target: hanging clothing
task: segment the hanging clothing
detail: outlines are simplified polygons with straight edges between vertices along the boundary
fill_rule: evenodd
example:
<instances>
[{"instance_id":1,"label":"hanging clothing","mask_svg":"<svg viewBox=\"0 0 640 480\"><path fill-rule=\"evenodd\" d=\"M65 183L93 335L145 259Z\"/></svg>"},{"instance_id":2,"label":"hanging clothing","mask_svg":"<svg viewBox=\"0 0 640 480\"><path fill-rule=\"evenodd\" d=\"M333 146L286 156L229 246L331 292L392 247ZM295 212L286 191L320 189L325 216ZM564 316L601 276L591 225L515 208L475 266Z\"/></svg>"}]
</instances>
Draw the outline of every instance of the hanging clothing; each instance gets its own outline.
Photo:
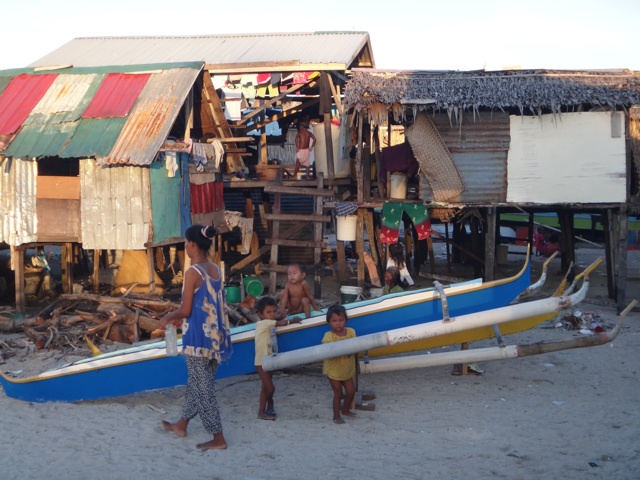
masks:
<instances>
[{"instance_id":1,"label":"hanging clothing","mask_svg":"<svg viewBox=\"0 0 640 480\"><path fill-rule=\"evenodd\" d=\"M251 243L253 235L253 218L248 218L242 217L240 212L225 211L225 220L230 229L237 227L240 229L242 237L241 254L246 255L250 253L251 249Z\"/></svg>"},{"instance_id":2,"label":"hanging clothing","mask_svg":"<svg viewBox=\"0 0 640 480\"><path fill-rule=\"evenodd\" d=\"M416 175L419 169L419 165L408 142L389 147L383 148L381 154L380 169L378 173L378 179L379 185L386 185L387 177L387 173L398 172L404 173L410 178Z\"/></svg>"},{"instance_id":3,"label":"hanging clothing","mask_svg":"<svg viewBox=\"0 0 640 480\"><path fill-rule=\"evenodd\" d=\"M431 224L429 218L429 213L427 207L421 204L417 204L394 202L386 202L382 208L382 214L381 221L382 225L380 239L383 243L390 244L395 244L398 240L400 223L404 212L408 214L416 230L419 240L425 239L431 236Z\"/></svg>"}]
</instances>

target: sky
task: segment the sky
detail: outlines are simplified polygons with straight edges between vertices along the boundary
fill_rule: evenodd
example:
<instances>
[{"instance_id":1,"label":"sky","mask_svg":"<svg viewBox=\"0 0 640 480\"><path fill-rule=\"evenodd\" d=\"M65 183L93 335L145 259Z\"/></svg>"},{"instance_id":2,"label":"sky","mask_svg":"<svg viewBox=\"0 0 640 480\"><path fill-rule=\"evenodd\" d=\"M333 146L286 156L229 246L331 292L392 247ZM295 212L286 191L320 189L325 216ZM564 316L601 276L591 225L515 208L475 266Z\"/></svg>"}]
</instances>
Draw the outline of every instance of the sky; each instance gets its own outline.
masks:
<instances>
[{"instance_id":1,"label":"sky","mask_svg":"<svg viewBox=\"0 0 640 480\"><path fill-rule=\"evenodd\" d=\"M74 38L108 36L189 35L242 33L334 31L369 31L376 65L378 69L461 70L517 68L530 69L597 69L626 68L640 71L640 0L409 0L324 0L293 2L191 0L187 2L160 0L111 0L107 2L80 0L14 0L2 7L3 23L0 38L0 70L26 66Z\"/></svg>"}]
</instances>

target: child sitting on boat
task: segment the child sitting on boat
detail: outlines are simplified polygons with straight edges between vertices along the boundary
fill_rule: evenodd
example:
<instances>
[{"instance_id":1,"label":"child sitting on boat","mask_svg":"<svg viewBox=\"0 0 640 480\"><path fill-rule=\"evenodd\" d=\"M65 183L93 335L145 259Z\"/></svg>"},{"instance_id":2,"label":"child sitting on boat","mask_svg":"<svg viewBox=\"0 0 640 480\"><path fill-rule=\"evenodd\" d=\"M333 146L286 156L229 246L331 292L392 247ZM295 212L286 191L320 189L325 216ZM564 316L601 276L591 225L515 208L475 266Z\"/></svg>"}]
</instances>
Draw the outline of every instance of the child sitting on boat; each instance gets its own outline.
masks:
<instances>
[{"instance_id":1,"label":"child sitting on boat","mask_svg":"<svg viewBox=\"0 0 640 480\"><path fill-rule=\"evenodd\" d=\"M337 424L344 424L343 416L356 417L355 413L351 411L351 406L355 397L356 389L354 380L357 368L357 355L347 355L339 357L323 360L323 374L327 375L333 392L333 422ZM328 308L326 320L332 330L325 333L322 342L324 344L356 337L355 329L346 328L347 314L344 306L335 304ZM345 396L341 407L341 401L343 397L343 388Z\"/></svg>"},{"instance_id":2,"label":"child sitting on boat","mask_svg":"<svg viewBox=\"0 0 640 480\"><path fill-rule=\"evenodd\" d=\"M306 318L310 318L311 309L316 310L320 310L317 305L310 289L309 285L305 279L306 275L303 265L295 263L289 266L287 270L288 279L280 298L280 314L281 318L288 315L295 314L304 313Z\"/></svg>"},{"instance_id":3,"label":"child sitting on boat","mask_svg":"<svg viewBox=\"0 0 640 480\"><path fill-rule=\"evenodd\" d=\"M396 293L404 291L400 284L400 273L398 269L394 267L388 267L384 275L385 285L383 288L382 296L391 293Z\"/></svg>"},{"instance_id":4,"label":"child sitting on boat","mask_svg":"<svg viewBox=\"0 0 640 480\"><path fill-rule=\"evenodd\" d=\"M273 397L275 392L275 387L272 378L272 372L264 370L262 366L262 358L273 353L271 341L271 330L279 326L284 326L294 323L299 323L302 321L298 318L290 320L276 320L277 316L277 302L271 297L266 296L259 299L257 306L257 310L260 320L256 323L255 330L255 357L254 364L261 381L260 403L259 408L258 418L265 420L276 420L277 416L274 407Z\"/></svg>"}]
</instances>

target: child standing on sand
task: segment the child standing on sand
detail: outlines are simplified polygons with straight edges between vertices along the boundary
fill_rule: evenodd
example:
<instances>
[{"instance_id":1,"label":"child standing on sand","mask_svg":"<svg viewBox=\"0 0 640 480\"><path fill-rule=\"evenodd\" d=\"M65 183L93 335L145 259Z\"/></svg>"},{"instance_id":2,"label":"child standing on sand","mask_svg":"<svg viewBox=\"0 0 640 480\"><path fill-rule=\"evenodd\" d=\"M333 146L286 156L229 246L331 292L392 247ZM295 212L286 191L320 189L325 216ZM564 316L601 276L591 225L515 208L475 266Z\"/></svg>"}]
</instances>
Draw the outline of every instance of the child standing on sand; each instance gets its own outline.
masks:
<instances>
[{"instance_id":1,"label":"child standing on sand","mask_svg":"<svg viewBox=\"0 0 640 480\"><path fill-rule=\"evenodd\" d=\"M262 357L272 354L271 335L271 329L280 326L286 326L292 323L301 323L301 320L297 317L291 320L276 320L277 316L277 302L271 297L262 297L257 304L257 310L260 320L256 323L255 332L255 359L254 363L257 372L261 380L260 404L259 409L258 418L265 420L276 420L277 416L274 407L273 397L275 392L275 388L272 378L272 372L265 371L262 367Z\"/></svg>"},{"instance_id":2,"label":"child standing on sand","mask_svg":"<svg viewBox=\"0 0 640 480\"><path fill-rule=\"evenodd\" d=\"M344 424L343 416L356 417L355 413L350 410L351 405L355 397L356 389L354 379L356 372L357 359L355 354L323 360L323 374L327 374L333 393L333 422L337 424ZM347 314L343 305L333 305L327 310L326 320L332 330L325 333L322 342L324 344L356 337L355 329L346 328ZM341 402L343 394L343 388L345 395L341 409Z\"/></svg>"},{"instance_id":3,"label":"child standing on sand","mask_svg":"<svg viewBox=\"0 0 640 480\"><path fill-rule=\"evenodd\" d=\"M305 318L309 318L311 310L319 310L308 284L305 279L306 275L304 268L301 264L292 264L287 268L288 281L280 297L280 317L304 312Z\"/></svg>"}]
</instances>

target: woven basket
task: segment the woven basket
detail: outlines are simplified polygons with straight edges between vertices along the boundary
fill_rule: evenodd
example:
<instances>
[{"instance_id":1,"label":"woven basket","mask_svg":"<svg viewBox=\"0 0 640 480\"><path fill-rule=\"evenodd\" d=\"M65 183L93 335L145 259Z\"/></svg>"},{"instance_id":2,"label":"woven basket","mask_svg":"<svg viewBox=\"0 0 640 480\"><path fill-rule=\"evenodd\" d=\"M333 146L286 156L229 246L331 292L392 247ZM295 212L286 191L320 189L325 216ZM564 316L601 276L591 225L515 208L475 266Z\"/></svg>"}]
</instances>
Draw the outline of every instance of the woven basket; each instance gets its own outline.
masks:
<instances>
[{"instance_id":1,"label":"woven basket","mask_svg":"<svg viewBox=\"0 0 640 480\"><path fill-rule=\"evenodd\" d=\"M464 184L456 165L448 149L428 115L418 114L415 119L414 123L405 130L405 134L410 144L415 157L420 166L421 174L425 176L433 193L433 200L440 202L447 202L460 195L465 189Z\"/></svg>"}]
</instances>

